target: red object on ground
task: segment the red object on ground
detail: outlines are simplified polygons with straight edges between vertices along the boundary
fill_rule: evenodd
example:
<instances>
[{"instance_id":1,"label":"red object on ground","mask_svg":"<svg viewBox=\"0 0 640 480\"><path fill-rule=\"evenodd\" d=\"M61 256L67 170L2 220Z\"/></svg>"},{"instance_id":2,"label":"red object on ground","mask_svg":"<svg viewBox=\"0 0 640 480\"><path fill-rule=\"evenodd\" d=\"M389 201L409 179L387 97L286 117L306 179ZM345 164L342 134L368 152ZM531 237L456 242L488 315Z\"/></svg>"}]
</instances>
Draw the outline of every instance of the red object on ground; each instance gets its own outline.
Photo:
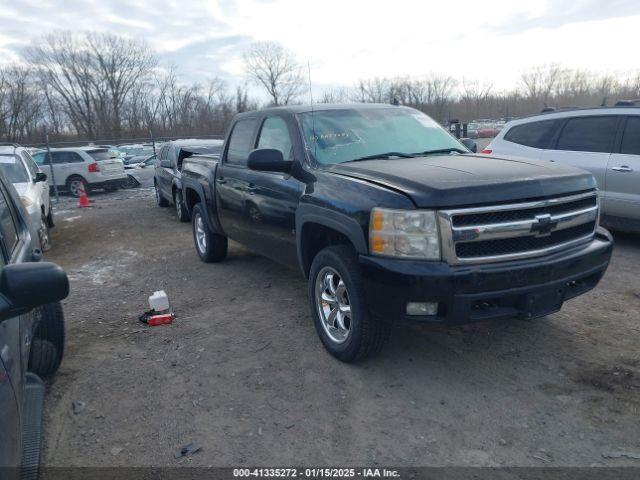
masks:
<instances>
[{"instance_id":1,"label":"red object on ground","mask_svg":"<svg viewBox=\"0 0 640 480\"><path fill-rule=\"evenodd\" d=\"M167 314L154 315L148 318L147 323L150 326L155 326L168 324L172 323L172 322L175 317L175 313L169 313Z\"/></svg>"},{"instance_id":2,"label":"red object on ground","mask_svg":"<svg viewBox=\"0 0 640 480\"><path fill-rule=\"evenodd\" d=\"M90 201L87 195L83 184L80 189L80 194L77 207L80 208L89 207L90 205Z\"/></svg>"}]
</instances>

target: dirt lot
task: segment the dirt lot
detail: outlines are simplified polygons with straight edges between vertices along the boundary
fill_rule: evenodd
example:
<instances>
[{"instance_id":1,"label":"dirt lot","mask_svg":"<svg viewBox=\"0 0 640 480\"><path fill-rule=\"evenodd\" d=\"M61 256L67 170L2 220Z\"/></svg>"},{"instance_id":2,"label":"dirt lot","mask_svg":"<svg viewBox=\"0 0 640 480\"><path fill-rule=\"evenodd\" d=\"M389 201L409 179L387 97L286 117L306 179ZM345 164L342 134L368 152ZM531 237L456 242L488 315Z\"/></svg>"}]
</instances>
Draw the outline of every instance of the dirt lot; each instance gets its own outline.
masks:
<instances>
[{"instance_id":1,"label":"dirt lot","mask_svg":"<svg viewBox=\"0 0 640 480\"><path fill-rule=\"evenodd\" d=\"M156 208L150 189L94 195L95 207L79 211L69 199L60 206L49 259L63 265L70 277L73 291L65 303L68 332L66 356L46 398L44 463L49 466L174 465L396 465L533 465L537 466L640 465L640 460L603 458L609 451L640 451L640 236L616 235L617 244L612 264L598 289L565 305L562 312L534 322L502 321L448 329L421 325L398 325L381 357L356 365L343 365L325 353L311 323L302 276L231 243L228 261L220 264L201 264L194 250L189 224L178 224L171 209ZM147 296L158 288L167 290L178 317L173 325L148 328L136 318L147 306ZM173 459L177 449L196 440L203 450L188 459ZM84 411L74 414L72 401L85 402Z\"/></svg>"}]
</instances>

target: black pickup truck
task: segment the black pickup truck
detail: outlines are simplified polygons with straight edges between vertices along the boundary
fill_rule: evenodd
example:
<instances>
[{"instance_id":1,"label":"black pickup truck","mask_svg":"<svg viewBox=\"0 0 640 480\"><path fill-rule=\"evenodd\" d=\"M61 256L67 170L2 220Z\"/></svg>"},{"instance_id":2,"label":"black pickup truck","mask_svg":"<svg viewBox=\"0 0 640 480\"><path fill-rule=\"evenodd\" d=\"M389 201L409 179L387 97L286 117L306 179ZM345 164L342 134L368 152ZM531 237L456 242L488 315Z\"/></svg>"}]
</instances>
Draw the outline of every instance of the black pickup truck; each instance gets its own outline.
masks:
<instances>
[{"instance_id":1,"label":"black pickup truck","mask_svg":"<svg viewBox=\"0 0 640 480\"><path fill-rule=\"evenodd\" d=\"M195 156L185 160L182 172L183 197L191 217L196 251L204 262L222 261L226 256L228 237L274 260L299 268L308 281L309 302L317 331L326 349L342 361L351 361L378 352L389 334L391 322L400 318L449 324L505 317L531 319L559 311L564 301L594 288L607 268L612 250L611 234L598 226L599 202L594 178L587 172L549 162L474 155L429 117L411 108L386 105L317 105L273 108L236 115L219 158Z\"/></svg>"}]
</instances>

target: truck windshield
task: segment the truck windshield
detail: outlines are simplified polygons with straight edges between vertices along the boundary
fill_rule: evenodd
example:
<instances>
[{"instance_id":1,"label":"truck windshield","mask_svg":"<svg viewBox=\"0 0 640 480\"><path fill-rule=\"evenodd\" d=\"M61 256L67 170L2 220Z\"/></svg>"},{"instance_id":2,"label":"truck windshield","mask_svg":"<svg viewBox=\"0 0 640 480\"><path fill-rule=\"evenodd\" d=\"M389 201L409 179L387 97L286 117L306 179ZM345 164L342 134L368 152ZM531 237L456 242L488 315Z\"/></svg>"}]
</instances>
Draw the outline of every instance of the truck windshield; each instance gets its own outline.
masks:
<instances>
[{"instance_id":1,"label":"truck windshield","mask_svg":"<svg viewBox=\"0 0 640 480\"><path fill-rule=\"evenodd\" d=\"M402 107L376 108L359 108L355 107L336 110L323 110L298 114L305 138L306 145L312 157L320 164L335 164L380 155L387 158L410 156L432 151L445 152L449 150L466 152L465 148L453 137L428 116L416 110ZM393 151L398 155L388 155Z\"/></svg>"}]
</instances>

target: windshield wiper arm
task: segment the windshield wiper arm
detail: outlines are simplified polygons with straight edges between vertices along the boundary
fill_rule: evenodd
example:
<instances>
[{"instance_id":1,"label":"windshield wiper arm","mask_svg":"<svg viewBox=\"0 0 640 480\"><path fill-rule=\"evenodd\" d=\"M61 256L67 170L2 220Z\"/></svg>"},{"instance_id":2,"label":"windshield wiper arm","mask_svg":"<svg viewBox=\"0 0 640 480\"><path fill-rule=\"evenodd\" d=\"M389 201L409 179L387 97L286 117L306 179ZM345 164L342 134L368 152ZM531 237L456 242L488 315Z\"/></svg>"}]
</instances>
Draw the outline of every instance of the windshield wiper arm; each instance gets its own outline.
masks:
<instances>
[{"instance_id":1,"label":"windshield wiper arm","mask_svg":"<svg viewBox=\"0 0 640 480\"><path fill-rule=\"evenodd\" d=\"M380 159L388 159L392 157L409 158L414 158L415 156L414 154L410 154L401 152L387 152L365 156L346 161L348 162L352 162L369 160ZM345 163L347 162L342 162Z\"/></svg>"},{"instance_id":2,"label":"windshield wiper arm","mask_svg":"<svg viewBox=\"0 0 640 480\"><path fill-rule=\"evenodd\" d=\"M420 155L438 154L443 153L449 153L453 152L462 153L469 153L464 150L459 148L453 147L451 148L437 149L424 151L422 152L414 153L415 156Z\"/></svg>"}]
</instances>

